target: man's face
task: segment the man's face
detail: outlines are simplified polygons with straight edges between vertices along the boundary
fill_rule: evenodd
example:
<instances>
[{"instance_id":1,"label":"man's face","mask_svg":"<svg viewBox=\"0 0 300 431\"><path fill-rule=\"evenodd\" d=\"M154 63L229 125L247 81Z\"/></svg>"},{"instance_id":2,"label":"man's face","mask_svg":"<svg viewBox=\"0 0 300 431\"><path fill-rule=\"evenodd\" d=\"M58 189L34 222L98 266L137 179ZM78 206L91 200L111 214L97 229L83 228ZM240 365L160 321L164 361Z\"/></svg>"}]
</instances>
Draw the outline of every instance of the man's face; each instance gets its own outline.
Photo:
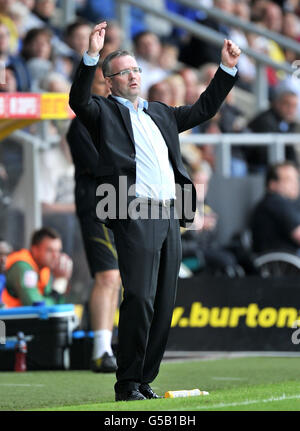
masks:
<instances>
[{"instance_id":1,"label":"man's face","mask_svg":"<svg viewBox=\"0 0 300 431\"><path fill-rule=\"evenodd\" d=\"M286 94L281 96L277 102L276 101L275 107L281 118L288 123L295 121L296 113L297 115L298 103L298 99L297 95L290 94Z\"/></svg>"},{"instance_id":2,"label":"man's face","mask_svg":"<svg viewBox=\"0 0 300 431\"><path fill-rule=\"evenodd\" d=\"M270 187L272 191L274 191L278 193L284 197L291 199L297 199L299 196L299 174L297 170L292 166L283 166L277 169L279 179L276 181L271 181Z\"/></svg>"},{"instance_id":3,"label":"man's face","mask_svg":"<svg viewBox=\"0 0 300 431\"><path fill-rule=\"evenodd\" d=\"M90 27L87 25L82 25L75 30L74 30L71 36L68 41L70 46L78 53L82 56L84 52L88 50L89 42L89 38L91 31Z\"/></svg>"},{"instance_id":4,"label":"man's face","mask_svg":"<svg viewBox=\"0 0 300 431\"><path fill-rule=\"evenodd\" d=\"M155 34L144 34L140 39L137 44L136 49L137 55L150 62L156 62L161 52L161 44L158 38Z\"/></svg>"},{"instance_id":5,"label":"man's face","mask_svg":"<svg viewBox=\"0 0 300 431\"><path fill-rule=\"evenodd\" d=\"M131 70L129 74L125 74L124 76L118 75L114 76L110 78L106 78L108 86L112 94L116 96L122 97L131 101L134 102L140 94L141 74L133 71L132 69L138 67L136 60L130 56L121 56L113 59L110 64L110 75L117 73L124 70Z\"/></svg>"},{"instance_id":6,"label":"man's face","mask_svg":"<svg viewBox=\"0 0 300 431\"><path fill-rule=\"evenodd\" d=\"M46 266L53 270L56 266L60 257L62 249L62 243L59 238L53 239L49 237L45 237L38 245L33 245L31 248L32 255L34 259L40 268L42 268Z\"/></svg>"}]
</instances>

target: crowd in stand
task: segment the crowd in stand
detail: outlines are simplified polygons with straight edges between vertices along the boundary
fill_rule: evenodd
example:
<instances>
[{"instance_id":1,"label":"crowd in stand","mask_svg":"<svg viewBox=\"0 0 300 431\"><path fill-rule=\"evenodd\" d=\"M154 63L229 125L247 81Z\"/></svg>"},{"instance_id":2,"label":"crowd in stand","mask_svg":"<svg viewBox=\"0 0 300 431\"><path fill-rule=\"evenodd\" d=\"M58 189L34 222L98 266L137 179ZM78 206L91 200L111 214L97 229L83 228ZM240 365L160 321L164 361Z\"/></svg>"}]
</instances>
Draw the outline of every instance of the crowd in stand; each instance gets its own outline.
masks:
<instances>
[{"instance_id":1,"label":"crowd in stand","mask_svg":"<svg viewBox=\"0 0 300 431\"><path fill-rule=\"evenodd\" d=\"M109 53L124 46L129 47L135 54L143 75L142 97L151 101L157 100L172 106L194 103L209 83L218 66L220 55L219 49L160 19L153 17L134 7L130 7L131 26L129 35L125 35L116 20L115 1L77 0L76 19L66 26L62 23L61 2L53 0L0 0L0 64L5 64L5 82L0 84L0 92L59 92L68 93L77 67L88 45L89 34L94 24L104 19L108 21L105 43L100 61ZM270 68L265 67L269 88L270 106L266 111L259 113L253 111L250 117L236 101L236 92L241 91L251 94L256 77L256 66L252 59L242 54L239 64L239 78L238 88L232 91L218 113L209 123L188 133L226 133L265 132L286 133L298 131L300 116L299 102L300 82ZM62 237L66 253L72 255L74 246L71 241L77 228L75 224L73 165L65 137L69 124L68 120L48 124L48 135L52 137L53 144L39 151L39 194L45 223L61 231L63 225ZM237 17L288 37L300 42L300 3L296 0L198 0L194 4L218 8ZM151 4L159 9L175 13L206 26L231 39L242 48L248 47L268 55L273 61L294 63L298 56L291 51L283 49L274 41L218 22L203 12L183 6L172 0L152 0ZM22 210L23 184L23 158L21 146L9 137L0 143L0 195L2 207L9 206L16 211ZM249 173L263 173L267 167L267 150L262 146L247 148L235 145L232 155L232 176L245 176ZM203 179L203 172L211 174L215 168L215 148L210 145L197 146L190 144L182 147L183 157L196 182ZM200 240L193 238L193 248L198 241L198 260L210 260L208 241L214 242L209 234ZM297 167L299 159L297 144L286 146L286 159L292 161ZM214 231L216 220L212 210L207 209L206 233ZM236 265L239 274L239 264L227 250L218 250L225 263ZM37 124L26 129L33 134L37 133ZM2 230L9 230L7 222L2 224ZM14 247L23 247L21 235L20 242ZM104 78L99 84L105 86Z\"/></svg>"}]
</instances>

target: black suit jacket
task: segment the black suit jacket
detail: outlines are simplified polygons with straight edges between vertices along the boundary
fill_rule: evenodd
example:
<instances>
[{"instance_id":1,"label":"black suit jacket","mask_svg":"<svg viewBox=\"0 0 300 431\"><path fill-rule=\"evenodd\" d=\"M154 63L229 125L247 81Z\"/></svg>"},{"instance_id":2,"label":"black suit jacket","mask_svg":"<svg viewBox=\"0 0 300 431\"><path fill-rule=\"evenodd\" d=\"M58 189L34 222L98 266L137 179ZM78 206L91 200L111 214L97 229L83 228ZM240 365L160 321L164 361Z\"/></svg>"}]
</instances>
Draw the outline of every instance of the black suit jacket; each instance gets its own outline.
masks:
<instances>
[{"instance_id":1,"label":"black suit jacket","mask_svg":"<svg viewBox=\"0 0 300 431\"><path fill-rule=\"evenodd\" d=\"M106 98L91 95L91 87L95 71L97 66L87 66L81 61L70 91L70 106L87 128L100 155L99 170L99 184L107 183L114 186L118 196L119 190L119 176L125 176L127 180L127 189L135 184L136 176L135 145L129 110L115 99L110 96ZM193 212L196 207L196 195L195 190L183 164L181 154L178 134L194 127L214 116L220 107L223 101L233 86L237 78L231 76L219 68L209 86L194 105L175 107L171 107L159 102L150 102L146 111L159 128L168 148L169 156L174 172L176 184L180 185L182 189L186 189L185 199L193 202ZM181 226L192 222L193 216L185 216L184 211L179 215ZM107 218L102 221L108 223ZM188 196L188 190L192 196ZM119 213L117 207L117 218Z\"/></svg>"},{"instance_id":2,"label":"black suit jacket","mask_svg":"<svg viewBox=\"0 0 300 431\"><path fill-rule=\"evenodd\" d=\"M248 125L249 129L254 133L297 133L297 126L295 122L289 123L285 123L287 127L287 130L282 131L281 126L283 120L273 108L271 108L260 113L254 118L251 121ZM246 155L247 161L249 165L259 165L266 166L268 163L268 152L267 147L259 147L253 148L251 147L246 149ZM285 145L285 156L287 160L291 160L297 163L297 158L295 150L293 145Z\"/></svg>"}]
</instances>

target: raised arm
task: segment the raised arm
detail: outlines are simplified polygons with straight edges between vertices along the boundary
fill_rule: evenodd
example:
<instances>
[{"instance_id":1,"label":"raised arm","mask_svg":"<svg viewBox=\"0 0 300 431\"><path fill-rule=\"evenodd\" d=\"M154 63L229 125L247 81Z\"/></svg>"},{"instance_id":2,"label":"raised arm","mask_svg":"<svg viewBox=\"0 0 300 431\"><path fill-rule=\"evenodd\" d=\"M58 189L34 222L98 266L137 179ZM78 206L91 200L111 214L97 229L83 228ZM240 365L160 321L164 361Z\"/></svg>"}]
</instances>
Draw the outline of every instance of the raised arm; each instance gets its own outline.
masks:
<instances>
[{"instance_id":1,"label":"raised arm","mask_svg":"<svg viewBox=\"0 0 300 431\"><path fill-rule=\"evenodd\" d=\"M99 106L94 101L91 96L91 88L99 57L99 53L103 47L104 43L105 35L106 22L102 22L94 27L89 38L89 47L86 55L97 61L92 61L92 65L90 65L83 59L77 69L70 93L69 102L70 106L76 114L86 126L88 129L93 126L93 122L99 113Z\"/></svg>"},{"instance_id":2,"label":"raised arm","mask_svg":"<svg viewBox=\"0 0 300 431\"><path fill-rule=\"evenodd\" d=\"M177 123L179 133L192 128L212 118L217 112L228 94L234 85L237 78L237 69L233 69L237 64L241 51L237 45L230 40L225 39L221 54L221 66L217 71L206 90L201 94L198 100L194 105L182 106L178 108L174 108L174 113ZM234 76L227 71L226 68L236 76Z\"/></svg>"},{"instance_id":3,"label":"raised arm","mask_svg":"<svg viewBox=\"0 0 300 431\"><path fill-rule=\"evenodd\" d=\"M104 45L105 33L105 29L107 25L106 21L104 21L95 26L90 35L89 39L89 43L88 54L92 57L97 57L102 49Z\"/></svg>"}]
</instances>

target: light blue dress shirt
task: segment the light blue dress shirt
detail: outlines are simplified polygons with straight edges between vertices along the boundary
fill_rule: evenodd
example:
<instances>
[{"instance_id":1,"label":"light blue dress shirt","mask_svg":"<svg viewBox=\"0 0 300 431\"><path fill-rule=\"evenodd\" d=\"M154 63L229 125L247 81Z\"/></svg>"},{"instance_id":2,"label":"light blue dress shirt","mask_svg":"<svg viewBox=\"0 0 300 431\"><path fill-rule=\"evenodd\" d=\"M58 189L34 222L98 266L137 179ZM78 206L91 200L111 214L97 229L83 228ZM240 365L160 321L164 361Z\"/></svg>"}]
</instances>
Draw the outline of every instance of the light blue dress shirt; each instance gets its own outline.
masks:
<instances>
[{"instance_id":1,"label":"light blue dress shirt","mask_svg":"<svg viewBox=\"0 0 300 431\"><path fill-rule=\"evenodd\" d=\"M169 159L168 148L162 135L158 127L148 114L143 110L148 108L148 102L140 97L138 101L138 108L136 111L131 101L121 97L112 96L129 109L135 145L136 157L136 196L139 196L162 200L169 199L175 199L175 179L173 169Z\"/></svg>"},{"instance_id":2,"label":"light blue dress shirt","mask_svg":"<svg viewBox=\"0 0 300 431\"><path fill-rule=\"evenodd\" d=\"M160 130L148 114L143 110L148 108L148 102L140 97L138 101L138 108L136 111L131 101L121 97L113 96L129 110L133 132L136 154L136 196L140 196L157 199L175 199L175 179L173 169L169 159L168 149ZM86 53L83 56L83 63L88 66L93 66L97 64L99 60L99 56L93 58ZM237 73L237 68L229 68L221 64L220 67L226 72L233 76Z\"/></svg>"}]
</instances>

